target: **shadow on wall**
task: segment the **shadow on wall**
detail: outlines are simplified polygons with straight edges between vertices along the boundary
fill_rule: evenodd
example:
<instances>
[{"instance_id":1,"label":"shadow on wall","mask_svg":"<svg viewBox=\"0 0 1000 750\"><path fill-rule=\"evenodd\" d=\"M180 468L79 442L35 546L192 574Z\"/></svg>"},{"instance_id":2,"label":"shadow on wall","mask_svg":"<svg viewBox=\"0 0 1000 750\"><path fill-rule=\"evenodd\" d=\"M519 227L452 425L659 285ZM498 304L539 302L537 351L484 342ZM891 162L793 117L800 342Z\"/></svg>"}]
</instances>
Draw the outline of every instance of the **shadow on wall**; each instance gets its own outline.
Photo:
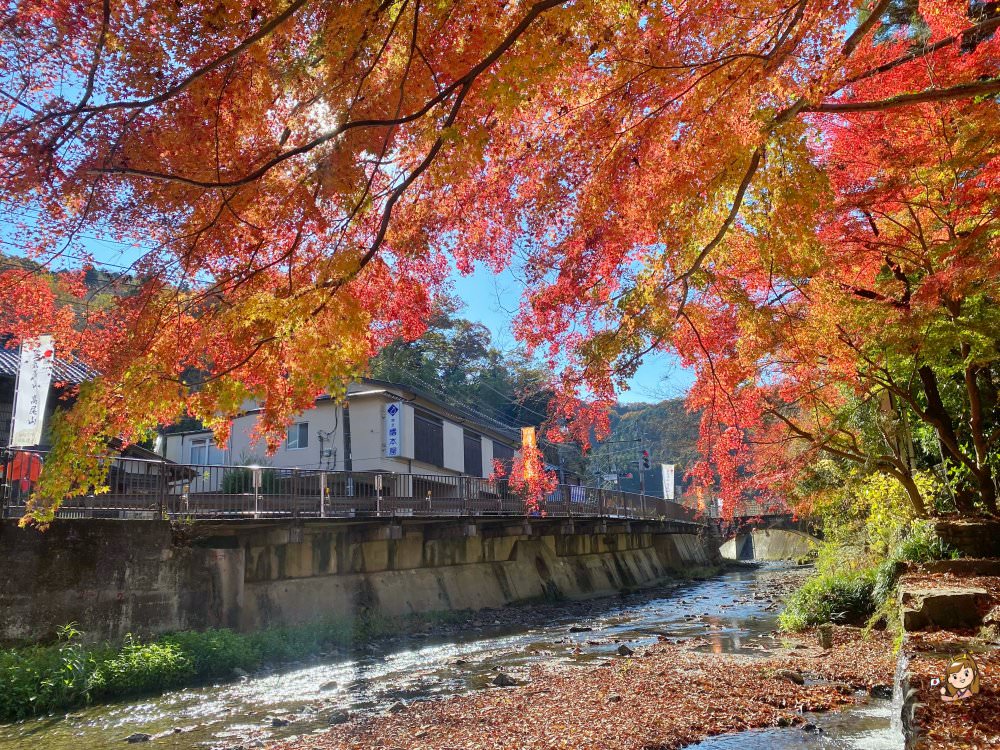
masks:
<instances>
[{"instance_id":1,"label":"shadow on wall","mask_svg":"<svg viewBox=\"0 0 1000 750\"><path fill-rule=\"evenodd\" d=\"M720 554L724 559L746 561L775 561L798 560L810 555L818 543L816 539L800 531L773 529L756 529L749 533L740 534L725 542L720 548Z\"/></svg>"}]
</instances>

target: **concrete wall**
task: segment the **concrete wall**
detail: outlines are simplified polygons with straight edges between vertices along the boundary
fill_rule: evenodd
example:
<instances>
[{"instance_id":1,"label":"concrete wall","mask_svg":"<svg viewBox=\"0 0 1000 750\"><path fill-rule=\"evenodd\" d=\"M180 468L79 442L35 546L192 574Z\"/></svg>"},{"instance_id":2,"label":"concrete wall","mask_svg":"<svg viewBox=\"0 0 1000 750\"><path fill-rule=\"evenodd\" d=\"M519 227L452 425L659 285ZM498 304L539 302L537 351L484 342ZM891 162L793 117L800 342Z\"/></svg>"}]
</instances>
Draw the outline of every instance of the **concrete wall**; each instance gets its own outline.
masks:
<instances>
[{"instance_id":1,"label":"concrete wall","mask_svg":"<svg viewBox=\"0 0 1000 750\"><path fill-rule=\"evenodd\" d=\"M50 638L58 626L75 621L90 639L118 639L130 631L145 633L218 626L238 626L242 602L243 550L183 547L172 544L170 524L160 521L80 520L55 521L46 533L18 528L15 520L0 521L0 641L31 641Z\"/></svg>"},{"instance_id":2,"label":"concrete wall","mask_svg":"<svg viewBox=\"0 0 1000 750\"><path fill-rule=\"evenodd\" d=\"M175 544L168 522L59 520L45 534L17 528L13 521L0 526L0 642L47 639L59 625L74 621L91 638L118 638L127 632L149 634L185 628L231 627L245 630L376 611L391 615L444 610L494 607L541 598L586 598L654 584L679 569L718 563L718 539L699 535L694 530L651 523L570 523L538 519L528 522L407 521L401 524L343 521L200 523L182 530L187 542Z\"/></svg>"},{"instance_id":3,"label":"concrete wall","mask_svg":"<svg viewBox=\"0 0 1000 750\"><path fill-rule=\"evenodd\" d=\"M244 539L247 569L242 626L248 629L303 622L330 615L348 617L369 609L393 615L454 609L499 607L516 602L551 597L586 598L655 584L675 570L717 562L703 540L694 534L658 534L611 529L605 533L564 533L560 530L525 529L522 525L465 536L472 529L452 526L443 537L430 528L400 527L399 538L381 539L355 529L332 529L317 525L306 527L300 541L290 541L283 531L270 531Z\"/></svg>"},{"instance_id":4,"label":"concrete wall","mask_svg":"<svg viewBox=\"0 0 1000 750\"><path fill-rule=\"evenodd\" d=\"M756 529L748 534L740 534L724 543L720 549L721 556L726 559L735 560L767 560L774 561L799 559L808 555L817 544L817 540L802 532L782 529Z\"/></svg>"}]
</instances>

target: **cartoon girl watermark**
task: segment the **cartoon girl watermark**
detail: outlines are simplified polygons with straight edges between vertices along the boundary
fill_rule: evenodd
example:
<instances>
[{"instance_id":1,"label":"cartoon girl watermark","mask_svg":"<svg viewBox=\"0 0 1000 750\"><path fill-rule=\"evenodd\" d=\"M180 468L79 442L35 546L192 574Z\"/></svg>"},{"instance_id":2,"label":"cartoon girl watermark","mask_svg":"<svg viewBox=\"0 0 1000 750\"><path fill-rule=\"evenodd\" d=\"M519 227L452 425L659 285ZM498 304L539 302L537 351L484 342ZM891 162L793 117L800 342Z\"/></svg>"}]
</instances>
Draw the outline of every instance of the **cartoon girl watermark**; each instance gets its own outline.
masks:
<instances>
[{"instance_id":1,"label":"cartoon girl watermark","mask_svg":"<svg viewBox=\"0 0 1000 750\"><path fill-rule=\"evenodd\" d=\"M945 672L944 683L940 689L941 699L946 702L951 702L969 698L978 693L980 688L979 681L979 670L977 664L971 655L966 652L959 655L950 661ZM941 680L935 678L931 682L931 687L941 684Z\"/></svg>"}]
</instances>

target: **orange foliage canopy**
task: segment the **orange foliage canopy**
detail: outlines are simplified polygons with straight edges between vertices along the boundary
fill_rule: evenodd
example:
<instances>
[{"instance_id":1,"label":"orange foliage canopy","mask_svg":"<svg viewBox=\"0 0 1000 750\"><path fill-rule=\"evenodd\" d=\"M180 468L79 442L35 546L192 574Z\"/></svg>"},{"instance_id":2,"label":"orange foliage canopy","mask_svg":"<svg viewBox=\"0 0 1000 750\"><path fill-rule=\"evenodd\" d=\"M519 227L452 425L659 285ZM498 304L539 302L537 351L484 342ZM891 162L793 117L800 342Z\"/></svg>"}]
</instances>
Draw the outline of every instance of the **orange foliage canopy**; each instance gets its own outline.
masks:
<instances>
[{"instance_id":1,"label":"orange foliage canopy","mask_svg":"<svg viewBox=\"0 0 1000 750\"><path fill-rule=\"evenodd\" d=\"M186 412L225 432L228 419L248 397L263 401L262 438L274 444L288 418L325 389L338 394L380 346L397 335L416 336L453 259L464 272L478 261L499 269L521 252L529 284L516 332L563 371L565 404L581 393L602 404L652 347L676 347L703 375L693 403L708 410L706 441L723 426L737 430L719 457L744 450L744 431L765 413L760 396L741 404L732 393L761 379L748 373L751 319L765 340L781 321L757 318L757 307L775 308L767 292L835 260L838 232L858 229L851 191L881 174L890 153L860 150L897 121L956 115L994 131L998 19L966 2L879 0L869 8L844 0L697 0L687 3L538 0L534 2L229 0L152 3L135 0L14 0L0 28L0 201L30 215L11 239L48 266L87 264L85 236L95 233L142 245L143 255L99 296L69 280L17 269L2 273L3 327L21 337L48 332L102 373L59 426L34 513L43 520L60 497L92 479L108 437L136 440ZM926 136L914 132L896 149L919 160L934 158ZM588 423L560 419L557 426L585 439ZM830 164L847 158L846 180L830 177ZM719 470L736 480L742 462L730 461Z\"/></svg>"}]
</instances>

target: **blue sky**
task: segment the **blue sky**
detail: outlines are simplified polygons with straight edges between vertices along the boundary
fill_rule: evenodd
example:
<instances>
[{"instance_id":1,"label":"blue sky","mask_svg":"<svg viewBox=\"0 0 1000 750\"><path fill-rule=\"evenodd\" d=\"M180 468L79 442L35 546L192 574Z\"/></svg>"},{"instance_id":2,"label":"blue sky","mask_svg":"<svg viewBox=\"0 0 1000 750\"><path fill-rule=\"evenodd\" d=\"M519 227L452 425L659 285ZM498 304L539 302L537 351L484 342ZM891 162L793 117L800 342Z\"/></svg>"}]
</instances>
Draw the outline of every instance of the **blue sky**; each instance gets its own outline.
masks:
<instances>
[{"instance_id":1,"label":"blue sky","mask_svg":"<svg viewBox=\"0 0 1000 750\"><path fill-rule=\"evenodd\" d=\"M517 343L511 330L511 322L517 311L522 285L511 268L496 274L482 264L477 264L474 273L469 276L453 273L454 292L466 305L463 316L482 323L490 329L495 344L502 350L514 349ZM653 402L685 395L694 379L692 372L683 368L674 356L662 353L648 356L629 383L630 389L620 395L622 402Z\"/></svg>"}]
</instances>

